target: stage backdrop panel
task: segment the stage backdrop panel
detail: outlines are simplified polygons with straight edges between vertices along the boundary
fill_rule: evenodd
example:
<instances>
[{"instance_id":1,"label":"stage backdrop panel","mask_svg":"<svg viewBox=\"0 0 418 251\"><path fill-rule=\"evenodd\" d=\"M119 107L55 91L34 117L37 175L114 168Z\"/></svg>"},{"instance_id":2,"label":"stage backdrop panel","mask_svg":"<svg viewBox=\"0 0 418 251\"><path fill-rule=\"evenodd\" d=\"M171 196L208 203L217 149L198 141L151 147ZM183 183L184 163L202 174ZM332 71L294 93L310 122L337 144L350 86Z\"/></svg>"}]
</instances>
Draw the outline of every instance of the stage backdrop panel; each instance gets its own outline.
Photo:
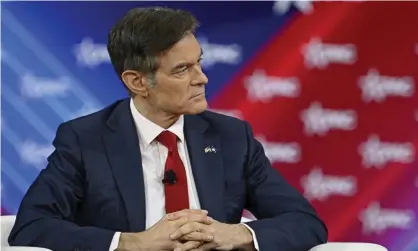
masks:
<instances>
[{"instance_id":1,"label":"stage backdrop panel","mask_svg":"<svg viewBox=\"0 0 418 251\"><path fill-rule=\"evenodd\" d=\"M278 2L167 2L166 6L188 9L196 15L202 25L196 34L204 51L203 67L209 78L207 94L212 110L246 120L252 125L254 134L262 143L273 166L312 203L329 227L329 241L359 241L379 243L395 251L416 251L418 247L417 210L418 170L417 154L418 130L418 97L417 92L418 70L418 2L338 2L282 1ZM107 34L112 24L132 7L149 6L154 2L2 2L1 115L2 131L1 174L2 214L15 214L24 194L41 169L45 168L47 156L53 151L51 144L58 125L73 118L94 112L127 95L125 90L112 69L106 49Z\"/></svg>"}]
</instances>

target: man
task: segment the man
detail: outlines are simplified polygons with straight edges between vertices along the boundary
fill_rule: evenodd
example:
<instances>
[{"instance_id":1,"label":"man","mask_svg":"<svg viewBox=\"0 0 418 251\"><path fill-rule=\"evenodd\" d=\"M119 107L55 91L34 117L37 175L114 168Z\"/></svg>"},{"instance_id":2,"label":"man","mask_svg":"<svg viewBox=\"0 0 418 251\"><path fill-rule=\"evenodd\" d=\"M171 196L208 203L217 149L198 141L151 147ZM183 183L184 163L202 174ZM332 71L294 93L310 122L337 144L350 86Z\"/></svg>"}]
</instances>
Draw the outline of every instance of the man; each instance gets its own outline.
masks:
<instances>
[{"instance_id":1,"label":"man","mask_svg":"<svg viewBox=\"0 0 418 251\"><path fill-rule=\"evenodd\" d=\"M234 118L206 111L205 86L208 81L200 66L202 51L194 35L197 22L191 14L184 11L158 7L132 10L115 25L109 34L108 49L113 66L128 90L132 98L119 101L96 113L61 124L53 143L56 149L48 159L49 163L29 189L22 202L15 225L9 238L10 244L45 247L57 251L78 250L103 251L116 249L133 251L190 250L219 250L304 251L327 241L327 230L309 203L272 168L259 142L255 140L248 123ZM248 209L259 219L245 224L239 224L244 207Z\"/></svg>"}]
</instances>

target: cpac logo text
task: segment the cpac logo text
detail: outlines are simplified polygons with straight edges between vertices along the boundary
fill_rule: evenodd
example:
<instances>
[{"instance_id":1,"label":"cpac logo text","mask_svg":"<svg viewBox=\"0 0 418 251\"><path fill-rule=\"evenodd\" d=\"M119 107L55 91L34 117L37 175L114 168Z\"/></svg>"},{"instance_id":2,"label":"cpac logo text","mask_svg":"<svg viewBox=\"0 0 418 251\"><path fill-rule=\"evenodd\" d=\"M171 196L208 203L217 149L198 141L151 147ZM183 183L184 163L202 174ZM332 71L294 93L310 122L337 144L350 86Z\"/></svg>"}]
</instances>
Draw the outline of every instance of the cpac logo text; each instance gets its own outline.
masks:
<instances>
[{"instance_id":1,"label":"cpac logo text","mask_svg":"<svg viewBox=\"0 0 418 251\"><path fill-rule=\"evenodd\" d=\"M382 142L377 135L371 135L367 140L359 146L359 152L362 157L362 162L365 168L369 168L374 167L381 169L390 162L395 162L405 164L413 163L414 159L415 151L413 143L386 142Z\"/></svg>"},{"instance_id":2,"label":"cpac logo text","mask_svg":"<svg viewBox=\"0 0 418 251\"><path fill-rule=\"evenodd\" d=\"M323 69L327 67L330 63L334 63L350 65L354 63L357 59L357 54L355 45L351 44L345 44L341 45L333 44L326 44L321 42L320 38L312 38L302 49L302 53L304 57L305 63L306 68L316 68Z\"/></svg>"},{"instance_id":3,"label":"cpac logo text","mask_svg":"<svg viewBox=\"0 0 418 251\"><path fill-rule=\"evenodd\" d=\"M21 86L21 94L26 97L31 98L40 98L48 96L65 97L68 93L71 87L71 80L67 77L62 77L54 79L50 78L38 77L29 73L22 76L21 81L22 85Z\"/></svg>"},{"instance_id":4,"label":"cpac logo text","mask_svg":"<svg viewBox=\"0 0 418 251\"><path fill-rule=\"evenodd\" d=\"M32 141L24 141L20 147L20 149L19 153L20 157L23 162L34 166L39 169L45 168L45 164L48 156L52 153L54 149L52 146L48 145L42 145Z\"/></svg>"},{"instance_id":5,"label":"cpac logo text","mask_svg":"<svg viewBox=\"0 0 418 251\"><path fill-rule=\"evenodd\" d=\"M257 139L263 146L266 155L272 164L281 162L282 163L296 163L300 161L301 155L301 149L298 143L291 142L293 143L288 143L268 142L264 136L258 136Z\"/></svg>"},{"instance_id":6,"label":"cpac logo text","mask_svg":"<svg viewBox=\"0 0 418 251\"><path fill-rule=\"evenodd\" d=\"M397 209L387 209L381 208L380 203L376 202L371 202L366 209L361 212L359 218L362 223L363 227L363 233L366 234L377 233L381 233L388 229L408 229L412 227L415 216L413 210Z\"/></svg>"},{"instance_id":7,"label":"cpac logo text","mask_svg":"<svg viewBox=\"0 0 418 251\"><path fill-rule=\"evenodd\" d=\"M303 121L305 134L309 136L315 135L323 136L332 129L347 130L352 130L356 128L357 124L357 113L353 110L338 110L324 109L319 102L313 102L310 107L306 109L301 112L301 120Z\"/></svg>"},{"instance_id":8,"label":"cpac logo text","mask_svg":"<svg viewBox=\"0 0 418 251\"><path fill-rule=\"evenodd\" d=\"M242 59L242 50L241 46L237 44L233 44L227 45L221 44L209 43L207 38L203 37L199 37L198 39L201 47L204 53L203 59L201 62L202 68L208 68L212 66L217 63L230 64L232 65L240 63Z\"/></svg>"},{"instance_id":9,"label":"cpac logo text","mask_svg":"<svg viewBox=\"0 0 418 251\"><path fill-rule=\"evenodd\" d=\"M381 75L376 69L372 69L368 71L367 75L360 77L358 85L362 90L362 97L365 102L383 102L386 98L390 96L407 97L411 97L414 93L414 82L413 78L409 76L399 77L385 76Z\"/></svg>"},{"instance_id":10,"label":"cpac logo text","mask_svg":"<svg viewBox=\"0 0 418 251\"><path fill-rule=\"evenodd\" d=\"M77 62L80 66L84 66L93 69L101 64L110 62L110 57L108 53L106 44L95 44L91 38L84 38L79 45L78 43L74 48L74 53L76 57Z\"/></svg>"},{"instance_id":11,"label":"cpac logo text","mask_svg":"<svg viewBox=\"0 0 418 251\"><path fill-rule=\"evenodd\" d=\"M273 97L278 96L293 98L298 97L300 93L300 85L299 80L295 77L285 77L267 76L263 70L257 70L245 80L245 86L247 89L247 93L249 100L254 102L258 101L265 102L269 102Z\"/></svg>"},{"instance_id":12,"label":"cpac logo text","mask_svg":"<svg viewBox=\"0 0 418 251\"><path fill-rule=\"evenodd\" d=\"M301 184L304 190L304 195L306 199L311 200L315 200L323 201L333 195L346 196L353 196L357 191L357 181L355 177L351 176L344 176L324 175L320 167L316 167L311 170L309 174L301 178Z\"/></svg>"}]
</instances>

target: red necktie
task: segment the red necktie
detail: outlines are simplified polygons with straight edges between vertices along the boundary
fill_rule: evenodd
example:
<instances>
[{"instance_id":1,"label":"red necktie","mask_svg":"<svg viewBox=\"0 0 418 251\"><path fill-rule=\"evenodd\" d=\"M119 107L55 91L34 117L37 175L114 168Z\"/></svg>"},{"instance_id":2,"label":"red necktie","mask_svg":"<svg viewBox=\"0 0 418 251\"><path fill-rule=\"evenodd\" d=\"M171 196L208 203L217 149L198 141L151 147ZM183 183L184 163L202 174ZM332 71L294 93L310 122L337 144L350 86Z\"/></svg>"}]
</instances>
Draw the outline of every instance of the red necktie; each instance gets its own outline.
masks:
<instances>
[{"instance_id":1,"label":"red necktie","mask_svg":"<svg viewBox=\"0 0 418 251\"><path fill-rule=\"evenodd\" d=\"M166 160L165 169L165 173L171 169L175 174L175 184L164 183L165 189L166 214L189 208L189 203L187 182L187 178L184 165L179 155L177 145L177 136L173 133L169 131L163 131L158 137L157 135L157 140L166 147L168 148L168 155Z\"/></svg>"}]
</instances>

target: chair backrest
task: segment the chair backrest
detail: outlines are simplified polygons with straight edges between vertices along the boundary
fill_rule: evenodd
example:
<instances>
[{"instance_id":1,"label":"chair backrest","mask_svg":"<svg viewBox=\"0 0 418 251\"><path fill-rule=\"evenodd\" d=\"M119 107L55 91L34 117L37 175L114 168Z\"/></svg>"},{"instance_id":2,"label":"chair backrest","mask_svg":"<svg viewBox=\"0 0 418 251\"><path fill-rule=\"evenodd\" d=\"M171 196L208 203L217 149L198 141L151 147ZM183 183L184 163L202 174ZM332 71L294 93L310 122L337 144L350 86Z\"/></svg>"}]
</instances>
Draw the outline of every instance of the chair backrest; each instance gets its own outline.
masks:
<instances>
[{"instance_id":1,"label":"chair backrest","mask_svg":"<svg viewBox=\"0 0 418 251\"><path fill-rule=\"evenodd\" d=\"M319 245L309 250L310 251L388 251L386 248L380 245L371 243L351 242L330 242L325 244Z\"/></svg>"},{"instance_id":2,"label":"chair backrest","mask_svg":"<svg viewBox=\"0 0 418 251\"><path fill-rule=\"evenodd\" d=\"M6 216L1 216L1 234L0 239L1 237L1 242L0 246L3 247L9 247L8 238L13 227L15 222L15 215L4 215Z\"/></svg>"}]
</instances>

